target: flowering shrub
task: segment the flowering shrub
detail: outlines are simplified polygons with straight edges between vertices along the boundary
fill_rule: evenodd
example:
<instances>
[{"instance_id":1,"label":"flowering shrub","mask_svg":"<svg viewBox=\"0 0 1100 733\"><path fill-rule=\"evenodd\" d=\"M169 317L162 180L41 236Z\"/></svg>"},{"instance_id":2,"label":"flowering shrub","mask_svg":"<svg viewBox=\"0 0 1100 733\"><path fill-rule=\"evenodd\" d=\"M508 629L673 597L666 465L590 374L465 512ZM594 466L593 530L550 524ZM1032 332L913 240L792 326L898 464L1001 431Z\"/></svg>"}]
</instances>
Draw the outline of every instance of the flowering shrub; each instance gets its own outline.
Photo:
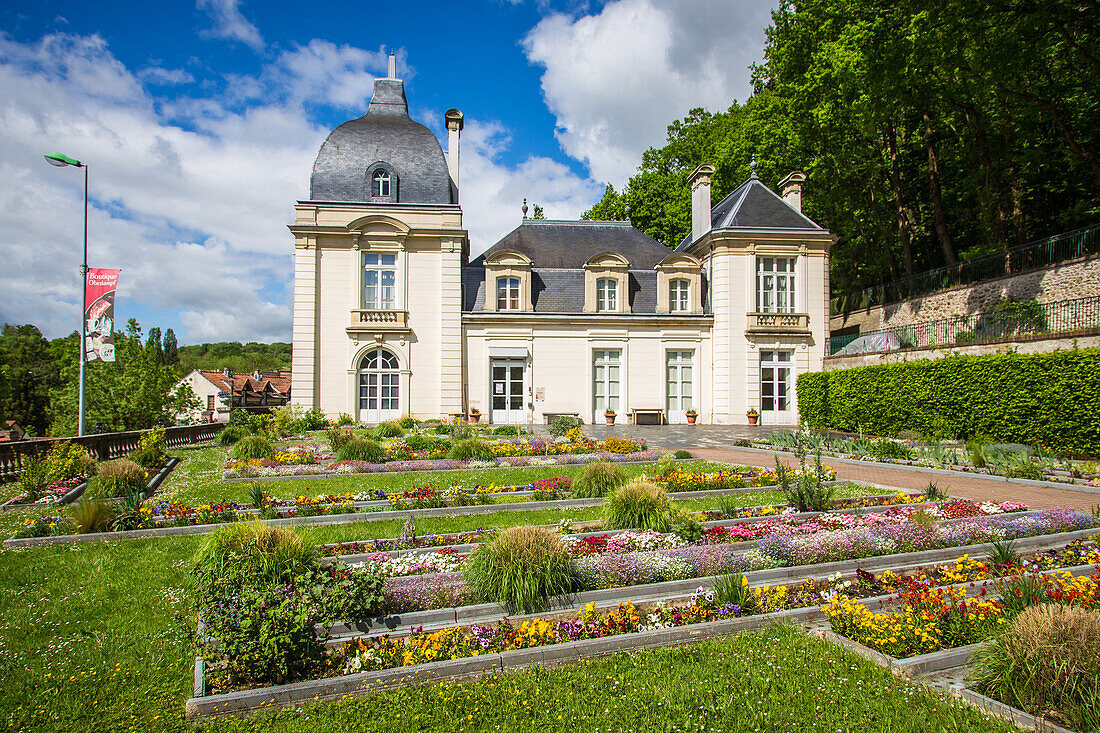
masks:
<instances>
[{"instance_id":1,"label":"flowering shrub","mask_svg":"<svg viewBox=\"0 0 1100 733\"><path fill-rule=\"evenodd\" d=\"M50 505L59 503L64 496L78 486L85 480L81 477L74 477L66 479L55 480L46 484L39 497L32 501L28 492L21 493L11 499L11 504L43 504Z\"/></svg>"}]
</instances>

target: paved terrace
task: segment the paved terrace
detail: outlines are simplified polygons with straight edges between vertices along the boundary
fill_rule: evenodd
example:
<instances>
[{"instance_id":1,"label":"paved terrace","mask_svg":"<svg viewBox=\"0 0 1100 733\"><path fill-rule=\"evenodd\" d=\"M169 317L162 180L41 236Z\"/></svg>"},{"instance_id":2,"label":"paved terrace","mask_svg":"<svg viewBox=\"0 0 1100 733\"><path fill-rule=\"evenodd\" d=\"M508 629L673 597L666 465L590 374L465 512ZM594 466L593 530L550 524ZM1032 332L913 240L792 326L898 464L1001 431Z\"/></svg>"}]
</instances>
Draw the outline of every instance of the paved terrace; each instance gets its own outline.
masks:
<instances>
[{"instance_id":1,"label":"paved terrace","mask_svg":"<svg viewBox=\"0 0 1100 733\"><path fill-rule=\"evenodd\" d=\"M922 489L934 480L952 496L979 501L1022 501L1036 508L1067 506L1087 510L1100 504L1100 489L1079 490L1006 482L1003 478L956 472L946 474L917 467L905 467L871 462L854 464L826 458L822 461L836 469L839 479L867 481L907 489ZM735 441L760 438L770 433L788 428L710 425L631 426L583 425L586 434L601 439L614 435L644 438L652 448L667 450L686 449L702 459L773 468L776 455L786 464L797 466L797 460L792 454L779 452L775 453L741 449L731 446ZM545 432L545 426L535 426L536 432Z\"/></svg>"}]
</instances>

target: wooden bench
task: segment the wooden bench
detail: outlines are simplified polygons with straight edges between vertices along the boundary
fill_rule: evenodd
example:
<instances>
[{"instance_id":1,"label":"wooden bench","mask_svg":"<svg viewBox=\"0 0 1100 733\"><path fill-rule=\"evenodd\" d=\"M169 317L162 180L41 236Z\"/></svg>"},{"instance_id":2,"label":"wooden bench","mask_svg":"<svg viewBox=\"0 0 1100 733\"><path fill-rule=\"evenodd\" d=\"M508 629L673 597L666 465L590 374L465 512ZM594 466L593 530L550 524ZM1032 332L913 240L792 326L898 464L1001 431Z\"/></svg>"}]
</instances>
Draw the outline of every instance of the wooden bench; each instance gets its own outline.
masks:
<instances>
[{"instance_id":1,"label":"wooden bench","mask_svg":"<svg viewBox=\"0 0 1100 733\"><path fill-rule=\"evenodd\" d=\"M635 425L649 424L652 425L662 425L665 423L664 412L662 409L652 409L636 408L631 410L631 423ZM640 421L644 418L644 422Z\"/></svg>"}]
</instances>

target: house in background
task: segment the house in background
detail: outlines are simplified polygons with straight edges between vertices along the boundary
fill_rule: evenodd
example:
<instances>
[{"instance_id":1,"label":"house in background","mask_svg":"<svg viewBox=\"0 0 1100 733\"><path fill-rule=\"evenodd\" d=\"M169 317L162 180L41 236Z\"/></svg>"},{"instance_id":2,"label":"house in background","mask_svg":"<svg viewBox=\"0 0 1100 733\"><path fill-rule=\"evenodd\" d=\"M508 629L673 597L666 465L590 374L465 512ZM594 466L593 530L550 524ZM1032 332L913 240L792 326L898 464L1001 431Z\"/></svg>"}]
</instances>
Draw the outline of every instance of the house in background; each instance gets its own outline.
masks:
<instances>
[{"instance_id":1,"label":"house in background","mask_svg":"<svg viewBox=\"0 0 1100 733\"><path fill-rule=\"evenodd\" d=\"M837 238L801 214L802 173L792 173L773 192L753 173L748 180L714 206L709 185L715 168L703 164L691 176L692 232L674 251L623 221L548 221L523 218L517 228L472 260L459 202L459 143L464 115L454 108L445 113L447 156L432 131L409 118L404 88L391 57L389 77L377 80L367 113L336 128L320 149L313 169L310 198L295 205L293 360L295 401L333 417L344 412L367 424L406 415L427 418L465 414L475 407L493 423L536 423L558 414L576 414L586 422L602 422L610 410L619 424L644 417L663 422L684 422L690 410L702 423L745 424L752 409L766 425L797 423L795 380L799 373L820 370L828 337L828 251Z\"/></svg>"},{"instance_id":2,"label":"house in background","mask_svg":"<svg viewBox=\"0 0 1100 733\"><path fill-rule=\"evenodd\" d=\"M194 370L182 379L180 383L188 383L202 405L192 413L179 415L179 419L188 423L209 422L228 422L230 409L243 409L253 412L269 412L271 408L287 404L290 400L292 378L289 369L272 372L254 372L250 374L239 374L227 369L222 371L210 370Z\"/></svg>"}]
</instances>

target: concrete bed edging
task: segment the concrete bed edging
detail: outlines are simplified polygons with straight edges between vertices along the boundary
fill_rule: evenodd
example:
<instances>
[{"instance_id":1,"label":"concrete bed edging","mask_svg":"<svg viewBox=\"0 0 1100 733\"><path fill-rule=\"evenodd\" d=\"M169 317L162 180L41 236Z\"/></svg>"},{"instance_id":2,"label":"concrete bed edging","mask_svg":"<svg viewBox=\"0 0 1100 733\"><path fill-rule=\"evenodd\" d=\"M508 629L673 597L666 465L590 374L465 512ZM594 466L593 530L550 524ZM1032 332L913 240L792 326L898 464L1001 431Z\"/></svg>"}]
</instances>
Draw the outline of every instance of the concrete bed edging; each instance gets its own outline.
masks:
<instances>
[{"instance_id":1,"label":"concrete bed edging","mask_svg":"<svg viewBox=\"0 0 1100 733\"><path fill-rule=\"evenodd\" d=\"M1042 488L1051 488L1095 494L1100 494L1100 488L1077 483L1012 478L991 474L985 474L974 471L965 471L919 466L888 461L871 460L867 461L836 456L823 456L823 461L838 461L843 463L865 467L879 465L883 467L913 472L930 473L938 475L967 477L1005 483L1024 485ZM745 447L735 446L735 450L745 450L773 456L780 454L793 455L793 452L775 449L766 449L749 446Z\"/></svg>"},{"instance_id":2,"label":"concrete bed edging","mask_svg":"<svg viewBox=\"0 0 1100 733\"><path fill-rule=\"evenodd\" d=\"M1076 733L1076 732L1058 725L1041 717L1034 715L1000 702L971 689L961 684L956 683L950 685L948 690L950 694L984 712L1012 723L1019 727L1039 731L1043 733Z\"/></svg>"}]
</instances>

